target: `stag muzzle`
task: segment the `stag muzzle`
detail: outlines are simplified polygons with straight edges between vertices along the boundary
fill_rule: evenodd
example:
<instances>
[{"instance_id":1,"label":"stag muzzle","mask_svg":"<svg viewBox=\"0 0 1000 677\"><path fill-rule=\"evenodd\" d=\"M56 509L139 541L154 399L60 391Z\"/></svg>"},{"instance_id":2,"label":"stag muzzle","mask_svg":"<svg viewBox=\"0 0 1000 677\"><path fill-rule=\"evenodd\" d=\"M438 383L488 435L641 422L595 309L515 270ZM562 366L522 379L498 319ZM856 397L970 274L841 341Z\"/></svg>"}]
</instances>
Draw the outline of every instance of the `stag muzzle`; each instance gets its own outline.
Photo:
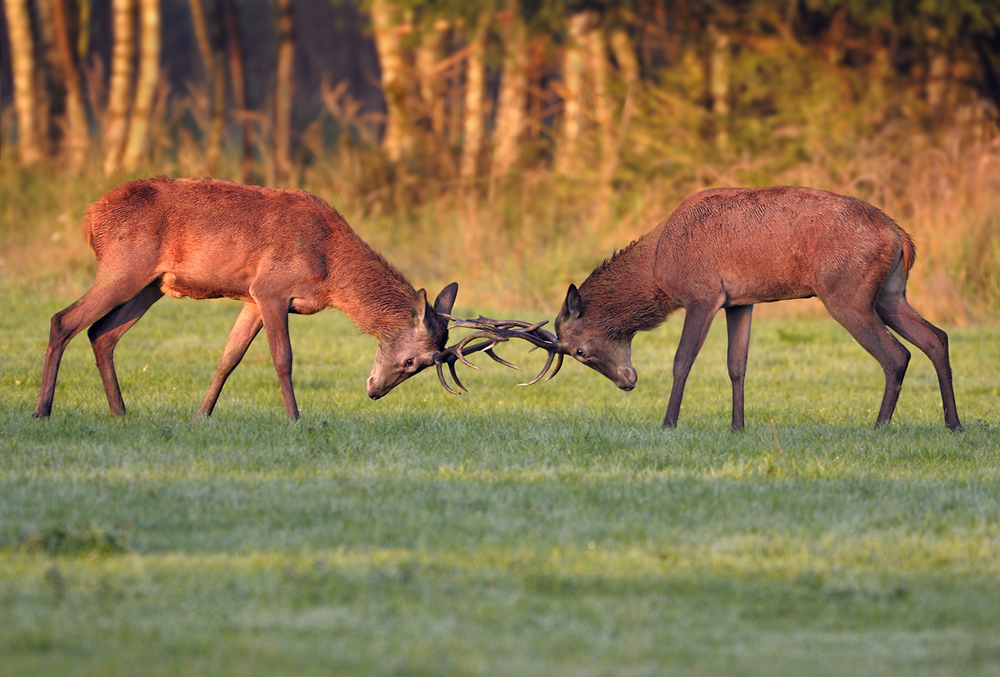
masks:
<instances>
[{"instance_id":1,"label":"stag muzzle","mask_svg":"<svg viewBox=\"0 0 1000 677\"><path fill-rule=\"evenodd\" d=\"M623 391L630 391L634 389L637 381L637 374L634 368L630 367L624 367L619 370L619 378L615 380L616 385Z\"/></svg>"},{"instance_id":2,"label":"stag muzzle","mask_svg":"<svg viewBox=\"0 0 1000 677\"><path fill-rule=\"evenodd\" d=\"M423 366L413 371L406 371L384 374L378 374L375 368L369 377L366 384L367 394L370 399L375 400L385 396L394 388L412 376L427 368Z\"/></svg>"}]
</instances>

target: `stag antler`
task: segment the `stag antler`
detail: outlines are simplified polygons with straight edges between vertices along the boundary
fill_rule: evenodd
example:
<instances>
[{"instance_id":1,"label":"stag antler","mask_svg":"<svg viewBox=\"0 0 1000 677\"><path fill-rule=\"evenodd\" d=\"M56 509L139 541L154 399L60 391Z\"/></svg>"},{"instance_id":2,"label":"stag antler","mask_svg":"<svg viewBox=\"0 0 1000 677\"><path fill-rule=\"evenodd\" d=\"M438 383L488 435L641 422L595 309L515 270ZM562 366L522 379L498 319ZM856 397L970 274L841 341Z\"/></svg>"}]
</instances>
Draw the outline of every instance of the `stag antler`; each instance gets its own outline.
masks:
<instances>
[{"instance_id":1,"label":"stag antler","mask_svg":"<svg viewBox=\"0 0 1000 677\"><path fill-rule=\"evenodd\" d=\"M557 355L556 369L545 380L553 378L562 366L563 351L558 348L556 336L550 332L541 328L547 321L538 322L534 324L518 320L498 320L485 317L481 315L475 320L462 320L449 315L442 315L453 323L450 328L467 328L476 330L455 344L440 352L435 359L439 378L445 389L454 394L460 394L448 385L443 374L443 364L447 363L456 385L464 391L468 391L458 379L454 364L457 360L477 370L479 369L464 357L478 351L484 352L494 360L506 366L519 370L517 366L499 357L493 350L497 344L515 338L521 339L547 351L548 357L542 369L534 379L517 385L528 386L540 381L548 371ZM482 342L470 345L472 340L483 338Z\"/></svg>"}]
</instances>

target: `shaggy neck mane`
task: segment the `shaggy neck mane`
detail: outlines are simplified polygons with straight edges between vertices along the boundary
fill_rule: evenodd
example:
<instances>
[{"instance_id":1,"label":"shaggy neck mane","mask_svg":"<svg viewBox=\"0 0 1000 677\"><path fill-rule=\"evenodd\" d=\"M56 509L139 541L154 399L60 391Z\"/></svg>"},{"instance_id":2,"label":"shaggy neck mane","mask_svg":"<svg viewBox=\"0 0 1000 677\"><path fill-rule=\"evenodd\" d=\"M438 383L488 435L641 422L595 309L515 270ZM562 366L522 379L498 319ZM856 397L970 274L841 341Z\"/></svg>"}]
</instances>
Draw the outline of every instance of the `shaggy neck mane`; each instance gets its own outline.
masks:
<instances>
[{"instance_id":1,"label":"shaggy neck mane","mask_svg":"<svg viewBox=\"0 0 1000 677\"><path fill-rule=\"evenodd\" d=\"M652 329L661 324L672 309L669 299L659 292L659 287L653 278L651 261L652 251L647 240L644 236L627 247L616 252L595 269L579 288L582 304L581 317L596 327L607 336L615 338L629 338L637 332Z\"/></svg>"}]
</instances>

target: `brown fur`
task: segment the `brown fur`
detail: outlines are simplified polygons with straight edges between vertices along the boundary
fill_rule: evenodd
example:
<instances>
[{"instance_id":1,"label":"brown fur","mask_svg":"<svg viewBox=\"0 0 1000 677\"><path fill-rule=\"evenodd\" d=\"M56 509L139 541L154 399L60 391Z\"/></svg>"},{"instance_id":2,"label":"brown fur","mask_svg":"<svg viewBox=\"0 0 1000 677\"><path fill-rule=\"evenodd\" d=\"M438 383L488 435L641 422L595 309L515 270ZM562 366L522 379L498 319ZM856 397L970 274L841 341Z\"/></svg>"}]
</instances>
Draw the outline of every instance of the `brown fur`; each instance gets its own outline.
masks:
<instances>
[{"instance_id":1,"label":"brown fur","mask_svg":"<svg viewBox=\"0 0 1000 677\"><path fill-rule=\"evenodd\" d=\"M934 364L939 377L946 422L950 428L960 428L952 386L946 334L916 314L905 300L905 279L915 260L914 241L889 217L867 202L830 192L798 187L718 188L691 194L657 227L600 265L576 291L572 286L557 323L561 348L629 390L636 382L630 359L630 341L635 332L655 327L677 308L685 307L685 325L674 363L674 383L664 425L675 426L686 376L717 310L726 309L730 335L730 372L734 388L734 429L743 426L742 394L752 306L758 303L818 296L833 315L880 363L888 378L877 424L887 423L893 412L910 353L887 331L887 325L925 352Z\"/></svg>"},{"instance_id":2,"label":"brown fur","mask_svg":"<svg viewBox=\"0 0 1000 677\"><path fill-rule=\"evenodd\" d=\"M117 267L143 256L142 264L152 271L164 293L178 297L251 299L250 286L266 272L269 285L287 288L287 295L304 301L289 310L306 314L332 305L351 317L361 330L382 339L392 337L408 319L416 290L397 269L356 235L338 211L319 198L305 191L272 189L209 179L156 179L131 181L110 191L88 209L85 224L85 238L101 266Z\"/></svg>"},{"instance_id":3,"label":"brown fur","mask_svg":"<svg viewBox=\"0 0 1000 677\"><path fill-rule=\"evenodd\" d=\"M651 257L654 251L651 246L654 242L646 236L617 251L592 273L579 288L583 303L582 310L594 323L596 329L607 336L617 338L631 338L637 331L650 330L659 325L676 306L658 292L658 287L652 274ZM627 302L623 303L621 289L631 289Z\"/></svg>"},{"instance_id":4,"label":"brown fur","mask_svg":"<svg viewBox=\"0 0 1000 677\"><path fill-rule=\"evenodd\" d=\"M113 366L113 351L118 340L162 294L200 299L225 297L244 301L244 308L233 329L224 355L201 412L209 415L224 381L260 329L265 328L290 419L299 417L291 384L291 349L287 332L287 313L311 314L335 306L353 319L361 330L379 339L379 351L368 386L370 397L381 397L396 384L430 364L430 357L445 344L448 324L437 311L449 312L458 285L447 287L433 309L394 266L357 236L336 210L318 197L302 191L276 190L209 179L171 179L161 177L128 182L108 192L87 210L82 235L99 263L94 285L80 300L54 316L36 416L49 416L58 368L66 343L83 328L90 327L89 334L113 414L125 412Z\"/></svg>"}]
</instances>

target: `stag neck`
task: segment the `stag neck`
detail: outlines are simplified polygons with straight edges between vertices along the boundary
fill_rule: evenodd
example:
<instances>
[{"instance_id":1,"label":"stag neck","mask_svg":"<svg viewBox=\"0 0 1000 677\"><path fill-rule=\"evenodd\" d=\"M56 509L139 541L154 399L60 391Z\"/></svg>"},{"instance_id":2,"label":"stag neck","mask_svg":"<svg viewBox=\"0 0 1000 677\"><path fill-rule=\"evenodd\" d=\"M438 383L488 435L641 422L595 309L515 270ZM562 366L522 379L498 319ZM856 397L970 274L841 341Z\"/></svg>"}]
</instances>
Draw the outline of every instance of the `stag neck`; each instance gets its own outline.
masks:
<instances>
[{"instance_id":1,"label":"stag neck","mask_svg":"<svg viewBox=\"0 0 1000 677\"><path fill-rule=\"evenodd\" d=\"M618 252L593 271L580 287L579 292L583 306L583 317L600 325L604 335L630 339L636 332L653 329L663 322L669 314L681 306L664 294L656 282L653 272L653 261L655 249L648 237L644 237Z\"/></svg>"},{"instance_id":2,"label":"stag neck","mask_svg":"<svg viewBox=\"0 0 1000 677\"><path fill-rule=\"evenodd\" d=\"M334 244L327 258L328 266L327 273L328 305L335 307L350 317L361 330L377 338L380 342L394 338L412 322L414 302L418 294L404 275L379 253L352 232L350 237Z\"/></svg>"}]
</instances>

